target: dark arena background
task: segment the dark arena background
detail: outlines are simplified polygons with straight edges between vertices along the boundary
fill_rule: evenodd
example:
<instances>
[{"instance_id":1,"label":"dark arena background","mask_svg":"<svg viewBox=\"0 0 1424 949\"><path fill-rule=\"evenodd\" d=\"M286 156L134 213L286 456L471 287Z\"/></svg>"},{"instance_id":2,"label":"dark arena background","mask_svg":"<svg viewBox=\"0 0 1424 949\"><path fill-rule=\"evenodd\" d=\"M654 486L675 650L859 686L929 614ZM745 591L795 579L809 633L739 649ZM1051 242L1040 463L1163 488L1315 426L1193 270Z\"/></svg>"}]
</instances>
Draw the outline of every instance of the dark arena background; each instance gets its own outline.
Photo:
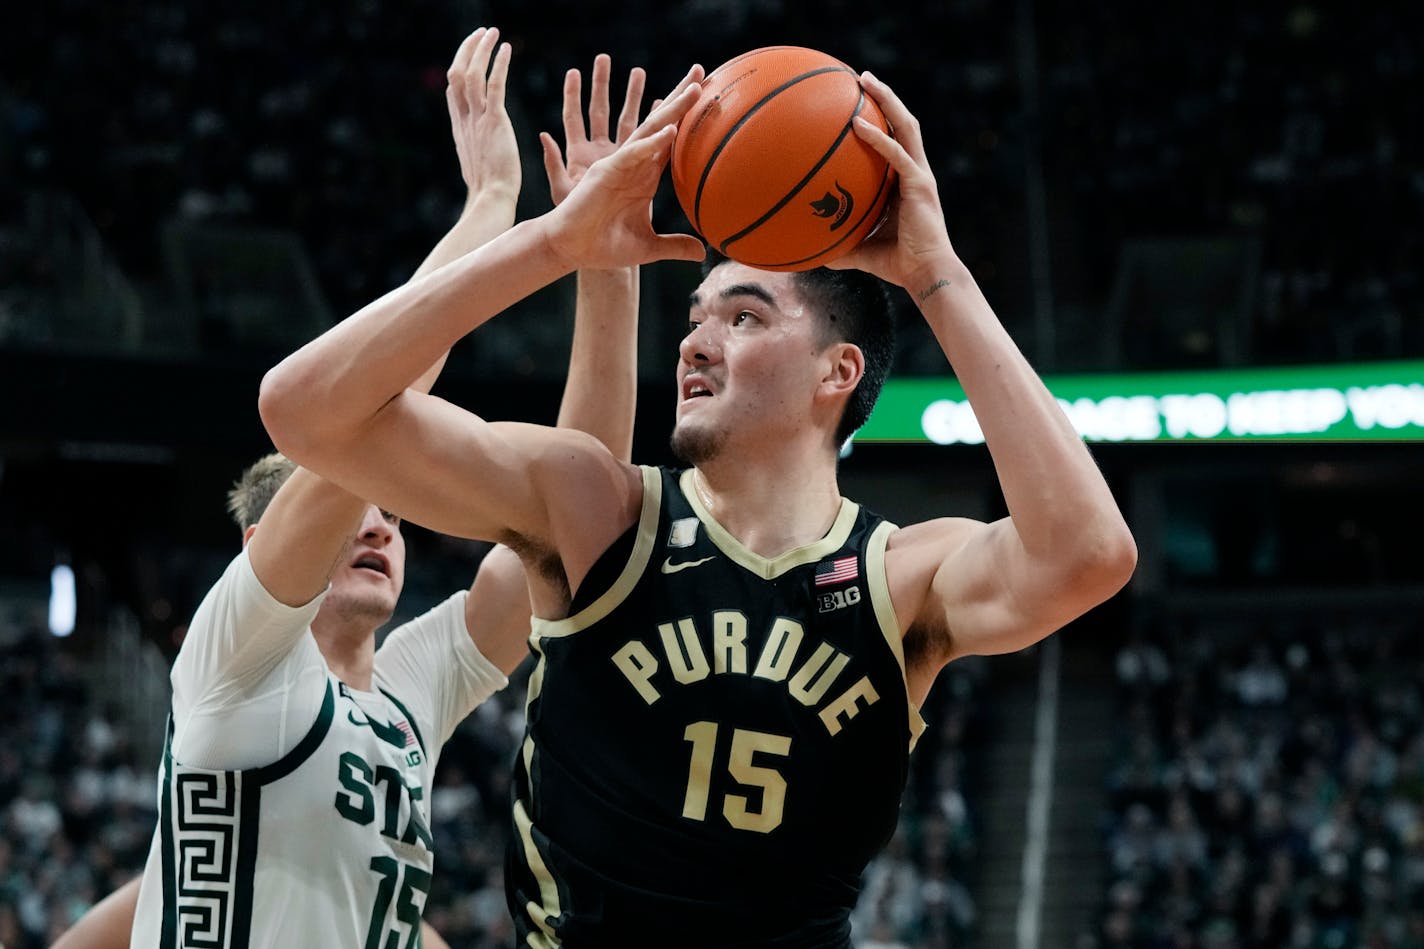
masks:
<instances>
[{"instance_id":1,"label":"dark arena background","mask_svg":"<svg viewBox=\"0 0 1424 949\"><path fill-rule=\"evenodd\" d=\"M155 824L155 771L171 661L194 606L241 542L222 510L226 487L268 445L255 408L262 372L321 329L408 278L463 200L443 96L445 65L470 29L494 23L514 46L508 101L524 159L521 219L550 207L536 133L557 134L562 72L611 52L618 95L628 66L648 67L650 96L671 86L693 60L710 67L755 46L814 46L886 79L920 117L956 244L1006 325L1089 438L1139 541L1141 565L1124 593L1028 653L951 664L931 695L896 838L870 867L854 923L859 947L1419 949L1424 946L1424 449L1424 158L1418 96L1424 76L1424 18L1413 3L988 0L874 4L764 0L197 3L55 1L7 5L0 49L0 685L9 709L0 726L0 946L46 946L92 903L140 869ZM843 491L901 523L943 513L993 519L1003 513L992 469L939 350L906 304L893 386L843 464ZM509 944L501 872L508 765L522 729L522 678L466 721L445 753L431 807L439 858L426 918L456 948ZM553 421L567 357L574 290L565 280L459 344L436 393L492 417ZM666 462L675 353L695 266L644 267L637 461ZM483 547L413 529L404 617L466 584ZM654 210L663 228L687 227L668 187Z\"/></svg>"}]
</instances>

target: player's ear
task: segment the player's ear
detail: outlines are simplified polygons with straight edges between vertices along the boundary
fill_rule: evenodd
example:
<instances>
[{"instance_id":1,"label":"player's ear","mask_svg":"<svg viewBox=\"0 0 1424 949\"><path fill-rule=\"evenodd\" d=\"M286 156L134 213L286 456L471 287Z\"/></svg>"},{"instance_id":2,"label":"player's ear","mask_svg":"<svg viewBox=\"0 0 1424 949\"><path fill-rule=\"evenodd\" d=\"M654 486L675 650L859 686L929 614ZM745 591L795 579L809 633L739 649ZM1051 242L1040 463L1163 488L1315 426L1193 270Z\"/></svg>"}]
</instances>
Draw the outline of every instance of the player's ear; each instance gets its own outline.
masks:
<instances>
[{"instance_id":1,"label":"player's ear","mask_svg":"<svg viewBox=\"0 0 1424 949\"><path fill-rule=\"evenodd\" d=\"M850 393L856 388L865 371L865 356L857 345L847 342L836 342L827 350L828 362L821 384L828 394Z\"/></svg>"},{"instance_id":2,"label":"player's ear","mask_svg":"<svg viewBox=\"0 0 1424 949\"><path fill-rule=\"evenodd\" d=\"M249 526L244 530L242 540L243 548L247 545L257 529L257 525L254 524Z\"/></svg>"}]
</instances>

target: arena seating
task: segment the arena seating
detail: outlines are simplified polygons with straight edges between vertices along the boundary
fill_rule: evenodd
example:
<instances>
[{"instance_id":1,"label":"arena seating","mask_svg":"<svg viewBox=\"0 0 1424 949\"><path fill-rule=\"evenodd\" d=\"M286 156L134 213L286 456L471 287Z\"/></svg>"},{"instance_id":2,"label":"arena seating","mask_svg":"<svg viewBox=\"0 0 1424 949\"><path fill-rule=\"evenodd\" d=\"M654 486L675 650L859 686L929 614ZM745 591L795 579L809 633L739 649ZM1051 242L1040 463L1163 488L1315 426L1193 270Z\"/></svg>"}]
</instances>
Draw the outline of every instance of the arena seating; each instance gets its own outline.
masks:
<instances>
[{"instance_id":1,"label":"arena seating","mask_svg":"<svg viewBox=\"0 0 1424 949\"><path fill-rule=\"evenodd\" d=\"M1418 32L1395 28L1413 9L1399 0L1370 6L1343 20L1325 4L1206 4L1089 11L1058 0L1033 5L1034 23L1019 21L1015 5L977 2L854 12L858 28L844 31L834 2L805 17L784 5L687 2L579 5L580 30L567 30L559 6L494 3L486 11L516 44L510 98L526 169L521 218L549 207L534 133L557 128L562 71L611 48L618 68L645 64L654 91L679 76L694 53L710 68L761 38L819 47L888 78L918 108L957 246L1005 319L1042 365L1093 368L1140 348L1157 313L1129 312L1112 347L1101 347L1101 322L1134 242L1164 238L1252 242L1247 320L1219 342L1214 314L1201 316L1207 347L1260 363L1396 357L1424 352L1419 195L1420 126L1408 113L1421 62ZM0 127L14 146L0 150L0 173L26 194L52 189L73 196L151 310L171 309L188 297L161 236L165 226L284 229L304 247L332 315L341 316L405 280L458 208L462 197L441 93L447 61L468 24L458 4L438 4L420 18L380 3L340 11L276 6L260 15L245 8L152 0L133 14L66 0L21 6L0 44ZM0 274L40 283L61 263L14 232L0 242ZM564 336L501 343L527 352L490 362L501 373L537 375L559 362L541 356ZM1033 347L1033 281L1050 278L1058 344L1046 352ZM908 313L900 371L940 373L944 365ZM648 286L649 306L681 308L686 281L661 276ZM1041 215L1026 204L1026 168L1041 167L1046 204ZM1050 274L1030 268L1028 246L1034 233L1048 241ZM660 42L658 23L680 23L697 47ZM683 224L668 193L657 208L667 227ZM23 294L10 304L12 322L26 318ZM1034 82L1036 108L1025 114L1025 82ZM934 36L934 55L899 55L922 45ZM1025 43L1036 37L1037 57L1025 68ZM1175 358L1171 338L1150 360Z\"/></svg>"},{"instance_id":2,"label":"arena seating","mask_svg":"<svg viewBox=\"0 0 1424 949\"><path fill-rule=\"evenodd\" d=\"M1232 623L1134 639L1118 653L1121 748L1106 782L1111 804L1102 834L1109 880L1096 932L1083 934L1080 947L1409 947L1424 941L1424 652L1417 618L1324 617L1308 623Z\"/></svg>"}]
</instances>

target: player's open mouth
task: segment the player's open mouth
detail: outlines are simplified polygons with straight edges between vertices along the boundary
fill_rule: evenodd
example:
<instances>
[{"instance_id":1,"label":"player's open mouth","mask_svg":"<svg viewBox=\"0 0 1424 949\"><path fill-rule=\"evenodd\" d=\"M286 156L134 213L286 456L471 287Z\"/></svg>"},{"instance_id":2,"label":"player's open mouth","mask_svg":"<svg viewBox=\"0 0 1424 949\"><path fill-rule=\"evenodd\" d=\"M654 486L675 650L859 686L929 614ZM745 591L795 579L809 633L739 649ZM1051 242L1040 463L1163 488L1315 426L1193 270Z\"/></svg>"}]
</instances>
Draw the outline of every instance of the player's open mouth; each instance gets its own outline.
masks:
<instances>
[{"instance_id":1,"label":"player's open mouth","mask_svg":"<svg viewBox=\"0 0 1424 949\"><path fill-rule=\"evenodd\" d=\"M699 380L689 377L683 381L682 388L682 397L684 401L691 399L703 397L712 397L713 393L708 387Z\"/></svg>"},{"instance_id":2,"label":"player's open mouth","mask_svg":"<svg viewBox=\"0 0 1424 949\"><path fill-rule=\"evenodd\" d=\"M389 577L389 564L384 556L374 553L367 553L358 558L352 563L352 567L367 569Z\"/></svg>"}]
</instances>

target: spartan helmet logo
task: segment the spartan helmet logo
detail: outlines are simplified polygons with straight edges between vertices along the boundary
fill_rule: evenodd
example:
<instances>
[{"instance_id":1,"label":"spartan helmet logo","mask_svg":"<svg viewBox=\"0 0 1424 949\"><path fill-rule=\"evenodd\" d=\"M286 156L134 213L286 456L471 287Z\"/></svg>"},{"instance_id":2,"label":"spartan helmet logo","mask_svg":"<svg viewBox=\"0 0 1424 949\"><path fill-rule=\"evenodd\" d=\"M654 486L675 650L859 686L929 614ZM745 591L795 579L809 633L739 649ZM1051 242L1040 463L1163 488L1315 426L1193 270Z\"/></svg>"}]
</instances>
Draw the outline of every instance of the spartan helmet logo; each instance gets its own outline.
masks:
<instances>
[{"instance_id":1,"label":"spartan helmet logo","mask_svg":"<svg viewBox=\"0 0 1424 949\"><path fill-rule=\"evenodd\" d=\"M840 196L838 197L827 191L821 199L809 202L814 215L818 217L833 220L829 230L834 231L844 224L853 208L853 196L836 181L833 185Z\"/></svg>"}]
</instances>

